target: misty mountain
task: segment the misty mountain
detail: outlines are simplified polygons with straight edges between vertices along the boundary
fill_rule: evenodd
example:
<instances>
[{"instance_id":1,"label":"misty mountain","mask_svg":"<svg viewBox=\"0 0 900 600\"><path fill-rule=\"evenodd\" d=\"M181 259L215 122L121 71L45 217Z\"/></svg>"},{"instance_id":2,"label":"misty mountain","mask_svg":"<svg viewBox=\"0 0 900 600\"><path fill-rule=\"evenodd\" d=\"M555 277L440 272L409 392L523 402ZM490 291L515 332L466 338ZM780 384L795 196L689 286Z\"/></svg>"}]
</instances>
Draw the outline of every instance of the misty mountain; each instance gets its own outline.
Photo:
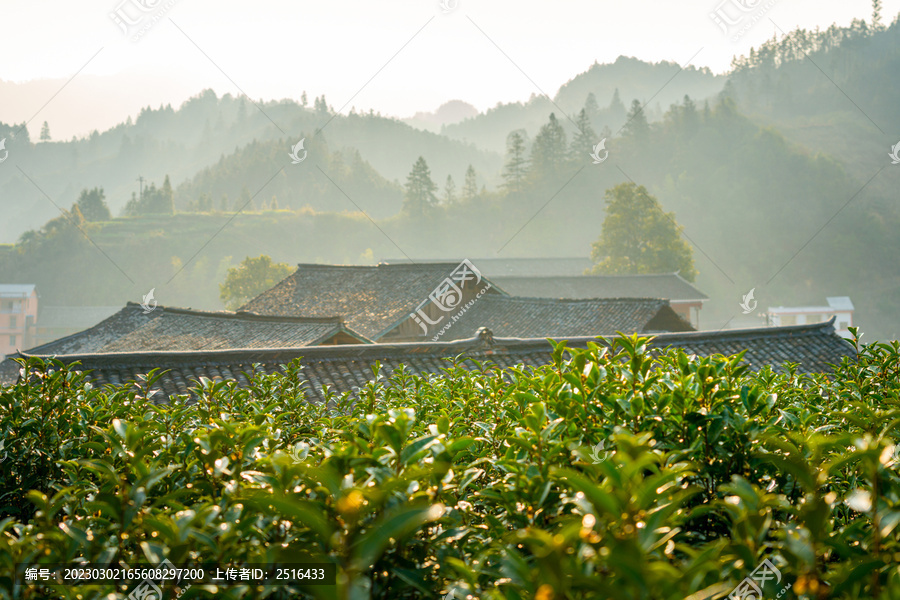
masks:
<instances>
[{"instance_id":1,"label":"misty mountain","mask_svg":"<svg viewBox=\"0 0 900 600\"><path fill-rule=\"evenodd\" d=\"M475 117L479 112L475 107L468 103L461 100L452 100L443 104L433 112L418 112L412 117L403 119L403 122L415 127L436 133L440 133L441 128L445 125L457 123L465 119Z\"/></svg>"},{"instance_id":2,"label":"misty mountain","mask_svg":"<svg viewBox=\"0 0 900 600\"><path fill-rule=\"evenodd\" d=\"M898 266L900 210L895 201L899 172L886 155L891 145L853 104L824 75L848 89L874 121L896 123L889 95L876 92L879 79L897 81L896 27L854 34L855 26L829 33L829 42L813 52L825 75L799 55L790 59L786 49L760 49L778 58L736 63L736 70L717 98L707 102L694 95L680 98L656 116L643 114L608 138L608 160L594 165L589 156L592 135L574 136L575 128L553 103L536 98L522 105L506 105L444 129L469 127L478 120L498 140L523 127L524 113L535 123L523 136L518 183L510 178L510 158L372 114L335 117L319 98L312 110L290 102L264 104L264 113L234 98L203 94L179 109L145 110L138 120L71 146L13 140L9 152L49 160L22 167L53 170L76 150L90 155L85 164L133 164L169 153L184 157L183 175L173 175L175 203L181 214L126 218L86 225L94 240L134 278L137 288L121 277L89 243L60 222L29 234L22 243L0 255L0 276L11 281L39 281L46 296L94 305L134 295L142 284L197 307L218 308L216 286L224 269L247 255L269 254L281 262L370 262L373 256L587 256L605 219L604 191L629 180L647 186L682 227L694 248L699 285L712 299L704 309L704 327L722 327L737 309L741 296L754 287L761 305L820 304L826 295L850 295L858 308L858 321L874 338L898 337L900 310L891 299L900 285ZM457 181L457 198L414 213L406 210L402 183L418 155L425 157L440 196L447 173ZM602 103L592 90L581 103L595 133L628 120L627 95L608 82L613 97ZM567 109L576 104L591 71L564 86ZM206 151L243 136L249 138L216 156L187 156L186 147ZM309 158L292 166L286 150L304 135ZM828 145L817 144L818 129L859 133ZM273 177L243 215L228 213ZM463 172L471 161L478 173L471 185L464 185ZM772 88L785 68L793 87ZM277 135L269 117L296 137ZM377 227L356 211L357 205L378 220ZM186 263L188 267L167 288L165 283ZM722 83L699 72L697 81ZM666 90L689 72L678 73Z\"/></svg>"},{"instance_id":3,"label":"misty mountain","mask_svg":"<svg viewBox=\"0 0 900 600\"><path fill-rule=\"evenodd\" d=\"M594 63L587 71L577 75L559 88L552 101L543 96L534 95L526 102L499 104L484 113L454 125L445 126L441 132L448 137L475 143L480 147L500 152L504 152L507 134L512 130L521 129L533 136L551 112L556 112L567 129L573 132L575 115L588 101L588 96L592 93L599 110L592 118L592 123L597 132L607 126L614 134L625 123L625 108L635 99L647 104L645 111L651 120L659 119L671 104L679 102L687 95L701 102L721 92L727 77L713 74L706 68L698 69L692 66L682 69L678 64L670 62L650 63L634 58L620 56L613 64Z\"/></svg>"},{"instance_id":4,"label":"misty mountain","mask_svg":"<svg viewBox=\"0 0 900 600\"><path fill-rule=\"evenodd\" d=\"M835 157L861 185L881 167L889 163L887 153L900 139L900 105L896 102L900 94L900 23L896 20L888 27L855 20L850 26L811 31L799 29L778 40L771 40L734 61L734 70L729 79L726 93L735 99L740 109L758 121L774 126L791 140ZM870 183L880 194L894 196L898 181L891 173L884 173Z\"/></svg>"},{"instance_id":5,"label":"misty mountain","mask_svg":"<svg viewBox=\"0 0 900 600\"><path fill-rule=\"evenodd\" d=\"M253 141L209 167L203 169L190 179L177 186L174 196L176 210L194 212L216 210L227 212L245 207L250 210L272 206L273 199L278 208L299 210L305 208L323 212L355 211L361 209L374 218L387 218L401 209L403 191L400 185L386 180L355 149L331 152L324 136L309 138L298 155L303 161L296 165L287 160L285 149L291 147L291 140Z\"/></svg>"},{"instance_id":6,"label":"misty mountain","mask_svg":"<svg viewBox=\"0 0 900 600\"><path fill-rule=\"evenodd\" d=\"M322 98L313 109L292 101L256 103L226 95L220 98L210 89L183 103L177 110L169 106L143 109L137 118L83 138L62 142L38 142L23 129L15 139L11 135L21 127L0 123L0 139L4 138L11 157L0 165L0 208L7 217L0 222L0 242L11 242L27 229L34 229L60 213L56 206L68 208L82 189L102 186L113 214L119 214L132 194L139 191L138 177L160 184L167 174L176 187L223 158L256 141L283 140L283 164L290 164L289 149L305 136L326 136L331 149L345 151L349 157L357 150L386 179L402 181L420 154L436 166L434 175L444 178L450 173L460 180L470 164L486 178L499 171L501 156L373 113L335 115ZM228 194L233 197L254 183L249 180ZM323 204L312 197L307 204ZM492 184L496 179L484 179L483 183Z\"/></svg>"}]
</instances>

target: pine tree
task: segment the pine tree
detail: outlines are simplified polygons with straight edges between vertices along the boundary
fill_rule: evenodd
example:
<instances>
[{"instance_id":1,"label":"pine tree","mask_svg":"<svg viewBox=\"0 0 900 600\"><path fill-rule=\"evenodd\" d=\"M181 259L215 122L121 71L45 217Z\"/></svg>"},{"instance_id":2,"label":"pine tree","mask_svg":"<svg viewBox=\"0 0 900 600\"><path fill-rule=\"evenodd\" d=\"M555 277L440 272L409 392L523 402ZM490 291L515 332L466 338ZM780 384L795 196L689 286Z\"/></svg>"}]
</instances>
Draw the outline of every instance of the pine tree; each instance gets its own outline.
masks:
<instances>
[{"instance_id":1,"label":"pine tree","mask_svg":"<svg viewBox=\"0 0 900 600\"><path fill-rule=\"evenodd\" d=\"M437 188L431 177L430 170L424 157L420 156L414 164L412 169L407 178L405 189L404 210L409 214L415 217L422 217L437 203L435 192Z\"/></svg>"},{"instance_id":2,"label":"pine tree","mask_svg":"<svg viewBox=\"0 0 900 600\"><path fill-rule=\"evenodd\" d=\"M329 113L329 108L328 108L324 94L320 97L317 97L314 102L314 109L316 113L320 116L327 116Z\"/></svg>"},{"instance_id":3,"label":"pine tree","mask_svg":"<svg viewBox=\"0 0 900 600\"><path fill-rule=\"evenodd\" d=\"M40 141L47 142L51 140L50 132L48 122L44 121L41 128L40 135Z\"/></svg>"},{"instance_id":4,"label":"pine tree","mask_svg":"<svg viewBox=\"0 0 900 600\"><path fill-rule=\"evenodd\" d=\"M301 95L301 106L305 108L308 104L308 99L306 91L304 90Z\"/></svg>"},{"instance_id":5,"label":"pine tree","mask_svg":"<svg viewBox=\"0 0 900 600\"><path fill-rule=\"evenodd\" d=\"M872 3L873 12L872 15L872 29L875 31L880 31L884 29L882 21L882 14L883 4L882 0L873 0Z\"/></svg>"},{"instance_id":6,"label":"pine tree","mask_svg":"<svg viewBox=\"0 0 900 600\"><path fill-rule=\"evenodd\" d=\"M695 133L699 125L699 116L696 105L689 95L685 95L681 111L683 128L689 133Z\"/></svg>"},{"instance_id":7,"label":"pine tree","mask_svg":"<svg viewBox=\"0 0 900 600\"><path fill-rule=\"evenodd\" d=\"M608 109L613 119L623 118L626 114L626 108L621 100L619 90L620 89L616 88Z\"/></svg>"},{"instance_id":8,"label":"pine tree","mask_svg":"<svg viewBox=\"0 0 900 600\"><path fill-rule=\"evenodd\" d=\"M505 181L504 186L508 193L519 192L523 190L524 182L528 174L528 159L526 155L526 134L524 130L518 130L510 133L507 138L507 146L506 163L504 167L502 175Z\"/></svg>"},{"instance_id":9,"label":"pine tree","mask_svg":"<svg viewBox=\"0 0 900 600\"><path fill-rule=\"evenodd\" d=\"M656 198L649 194L645 187L630 183L624 183L606 191L607 208L600 237L592 246L593 274L648 274L677 272L688 281L694 281L697 274L690 245L680 237L681 227L675 222L674 215L665 213Z\"/></svg>"},{"instance_id":10,"label":"pine tree","mask_svg":"<svg viewBox=\"0 0 900 600\"><path fill-rule=\"evenodd\" d=\"M641 104L639 100L635 99L632 103L631 109L628 114L628 119L623 128L623 136L640 140L644 140L649 136L650 128Z\"/></svg>"},{"instance_id":11,"label":"pine tree","mask_svg":"<svg viewBox=\"0 0 900 600\"><path fill-rule=\"evenodd\" d=\"M455 204L456 200L456 185L452 177L452 175L448 175L445 183L444 196L444 200L447 205Z\"/></svg>"},{"instance_id":12,"label":"pine tree","mask_svg":"<svg viewBox=\"0 0 900 600\"><path fill-rule=\"evenodd\" d=\"M532 175L539 181L546 181L551 180L558 176L567 156L567 141L565 131L556 118L554 113L551 113L547 124L543 125L536 136L532 145L531 154Z\"/></svg>"},{"instance_id":13,"label":"pine tree","mask_svg":"<svg viewBox=\"0 0 900 600\"><path fill-rule=\"evenodd\" d=\"M159 195L158 212L166 214L174 214L175 210L174 205L174 196L168 173L165 177L163 185L160 189Z\"/></svg>"},{"instance_id":14,"label":"pine tree","mask_svg":"<svg viewBox=\"0 0 900 600\"><path fill-rule=\"evenodd\" d=\"M585 102L584 109L587 114L588 118L592 121L598 117L600 111L598 103L595 96L593 92L590 92L587 97Z\"/></svg>"},{"instance_id":15,"label":"pine tree","mask_svg":"<svg viewBox=\"0 0 900 600\"><path fill-rule=\"evenodd\" d=\"M462 190L462 196L465 201L471 201L478 197L478 191L477 176L474 167L470 164L467 169Z\"/></svg>"},{"instance_id":16,"label":"pine tree","mask_svg":"<svg viewBox=\"0 0 900 600\"><path fill-rule=\"evenodd\" d=\"M570 159L576 163L583 163L588 160L595 144L601 140L592 128L586 109L582 109L579 113L576 120L576 132L573 138L570 148Z\"/></svg>"}]
</instances>

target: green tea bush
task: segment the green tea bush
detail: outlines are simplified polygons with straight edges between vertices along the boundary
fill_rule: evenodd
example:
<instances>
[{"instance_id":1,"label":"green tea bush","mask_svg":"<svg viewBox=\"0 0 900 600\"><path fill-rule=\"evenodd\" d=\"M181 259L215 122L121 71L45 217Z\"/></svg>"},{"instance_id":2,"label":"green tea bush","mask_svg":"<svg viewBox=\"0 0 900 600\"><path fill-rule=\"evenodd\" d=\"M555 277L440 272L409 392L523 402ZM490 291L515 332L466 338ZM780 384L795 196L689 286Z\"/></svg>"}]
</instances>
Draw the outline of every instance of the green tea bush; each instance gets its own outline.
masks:
<instances>
[{"instance_id":1,"label":"green tea bush","mask_svg":"<svg viewBox=\"0 0 900 600\"><path fill-rule=\"evenodd\" d=\"M669 599L724 598L766 559L781 575L763 585L763 597L900 599L900 451L900 348L897 343L859 346L857 361L846 360L829 375L801 375L796 369L749 371L738 356L695 357L678 350L651 351L646 338L622 337L581 350L558 344L548 367L501 369L491 363L449 362L441 376L414 376L401 369L386 379L379 372L354 398L333 396L326 405L304 399L302 369L295 363L276 375L257 375L246 389L228 381L200 381L193 394L161 405L147 399L157 373L131 385L94 389L77 370L54 361L27 363L32 376L0 392L0 598L127 598L127 588L97 584L41 589L20 584L21 565L95 563L158 564L164 557L176 565L267 564L318 561L336 564L338 585L321 587L194 586L168 592L171 598L290 598Z\"/></svg>"}]
</instances>

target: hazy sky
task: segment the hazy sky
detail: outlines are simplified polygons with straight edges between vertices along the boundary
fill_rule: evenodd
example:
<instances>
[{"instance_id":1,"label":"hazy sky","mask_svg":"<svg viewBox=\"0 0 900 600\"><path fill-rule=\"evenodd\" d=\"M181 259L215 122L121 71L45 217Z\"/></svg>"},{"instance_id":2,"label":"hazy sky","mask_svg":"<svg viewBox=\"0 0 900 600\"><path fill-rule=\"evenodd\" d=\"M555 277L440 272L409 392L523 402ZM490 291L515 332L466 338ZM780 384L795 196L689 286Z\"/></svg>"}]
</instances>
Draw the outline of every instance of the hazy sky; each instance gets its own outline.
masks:
<instances>
[{"instance_id":1,"label":"hazy sky","mask_svg":"<svg viewBox=\"0 0 900 600\"><path fill-rule=\"evenodd\" d=\"M483 110L498 103L526 99L537 90L535 84L551 95L567 80L596 61L608 62L623 54L651 61L670 60L683 64L696 55L692 63L723 73L735 54L742 54L777 31L770 18L784 30L849 23L853 17L870 18L871 0L726 0L725 12L736 13L732 2L771 7L766 15L737 41L730 41L708 16L724 0L558 0L444 0L454 9L444 15L437 0L317 1L262 0L258 2L179 0L0 0L0 22L5 23L0 80L23 81L38 78L68 78L83 67L82 75L118 75L148 82L148 100L167 93L182 99L186 91L211 87L220 93L239 93L236 85L253 98L297 98L304 89L312 96L324 93L336 110L345 104L405 117L419 110L432 110L446 100L460 98ZM137 42L128 41L109 16L118 7L128 16L142 15L135 6L140 3L156 7L150 15L170 6L165 15ZM890 22L900 10L900 0L884 0L885 21ZM23 116L6 114L0 97L0 120L9 121Z\"/></svg>"}]
</instances>

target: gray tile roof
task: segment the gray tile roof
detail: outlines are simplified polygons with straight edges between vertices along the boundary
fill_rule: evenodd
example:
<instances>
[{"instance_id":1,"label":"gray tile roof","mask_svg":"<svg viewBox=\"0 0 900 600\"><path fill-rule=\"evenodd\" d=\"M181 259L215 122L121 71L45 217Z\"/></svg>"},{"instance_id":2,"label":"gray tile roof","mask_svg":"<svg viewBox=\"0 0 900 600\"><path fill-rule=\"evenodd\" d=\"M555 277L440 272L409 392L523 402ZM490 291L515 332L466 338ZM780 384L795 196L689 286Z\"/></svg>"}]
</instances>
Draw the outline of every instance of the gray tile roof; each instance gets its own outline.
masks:
<instances>
[{"instance_id":1,"label":"gray tile roof","mask_svg":"<svg viewBox=\"0 0 900 600\"><path fill-rule=\"evenodd\" d=\"M498 337L535 338L578 337L588 335L613 335L618 332L626 333L672 331L693 331L692 327L673 311L666 300L650 298L585 299L579 300L494 296L485 295L475 301L457 321L440 337L441 342L472 337L480 327L487 327Z\"/></svg>"},{"instance_id":2,"label":"gray tile roof","mask_svg":"<svg viewBox=\"0 0 900 600\"><path fill-rule=\"evenodd\" d=\"M317 344L341 331L365 344L368 339L347 329L340 317L272 317L243 312L217 311L204 311L158 306L147 314L139 304L130 302L115 314L89 329L31 349L27 353L40 355L156 351L173 350L186 351L203 349L300 347Z\"/></svg>"},{"instance_id":3,"label":"gray tile roof","mask_svg":"<svg viewBox=\"0 0 900 600\"><path fill-rule=\"evenodd\" d=\"M556 276L581 276L594 265L589 257L525 258L503 258L491 257L485 258L470 259L491 282L496 277L518 276L531 277ZM417 259L416 262L420 264L436 263L440 262L458 264L462 259ZM382 262L392 264L409 264L408 259L386 259Z\"/></svg>"},{"instance_id":4,"label":"gray tile roof","mask_svg":"<svg viewBox=\"0 0 900 600\"><path fill-rule=\"evenodd\" d=\"M447 262L419 264L380 264L376 266L359 266L300 264L296 272L240 308L266 315L343 316L349 328L375 341L400 321L406 319L459 264ZM502 294L496 288L488 294Z\"/></svg>"},{"instance_id":5,"label":"gray tile roof","mask_svg":"<svg viewBox=\"0 0 900 600\"><path fill-rule=\"evenodd\" d=\"M708 301L708 296L699 290L676 273L664 274L608 276L583 275L579 276L495 276L490 279L509 294L515 296L524 296L577 299L598 298L662 298L674 301Z\"/></svg>"},{"instance_id":6,"label":"gray tile roof","mask_svg":"<svg viewBox=\"0 0 900 600\"><path fill-rule=\"evenodd\" d=\"M382 364L382 374L388 376L402 366L410 372L420 374L439 374L453 357L461 356L492 362L502 367L518 365L537 366L551 362L551 345L544 339L495 338L488 330L482 330L477 337L453 342L322 346L288 349L256 349L183 352L156 352L71 355L57 358L65 363L79 362L96 384L130 382L153 369L166 370L159 383L160 399L177 394L187 394L199 377L236 380L241 387L247 384L246 373L279 371L281 366L299 358L309 399L320 401L325 398L325 386L338 393L354 392L372 379L372 368L377 363ZM756 370L764 365L777 367L788 361L800 363L802 372L828 372L830 364L839 364L844 356L853 356L853 347L834 333L833 322L811 325L706 332L669 333L656 336L652 345L657 348L678 347L697 355L732 354L746 350L744 358ZM596 337L568 338L568 346L582 348ZM463 366L475 368L468 360Z\"/></svg>"}]
</instances>

